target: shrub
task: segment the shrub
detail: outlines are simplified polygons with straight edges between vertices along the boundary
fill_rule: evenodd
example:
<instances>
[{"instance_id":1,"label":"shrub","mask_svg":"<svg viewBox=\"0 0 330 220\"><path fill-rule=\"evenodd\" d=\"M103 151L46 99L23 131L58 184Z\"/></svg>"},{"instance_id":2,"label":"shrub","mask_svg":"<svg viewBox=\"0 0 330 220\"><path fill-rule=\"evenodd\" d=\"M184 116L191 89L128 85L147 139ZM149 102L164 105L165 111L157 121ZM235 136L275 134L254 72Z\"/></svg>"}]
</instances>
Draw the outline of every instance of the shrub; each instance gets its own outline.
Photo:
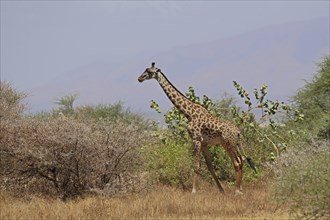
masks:
<instances>
[{"instance_id":1,"label":"shrub","mask_svg":"<svg viewBox=\"0 0 330 220\"><path fill-rule=\"evenodd\" d=\"M330 139L330 73L330 56L326 56L317 66L316 73L311 81L306 83L304 87L300 89L297 93L293 98L293 100L298 109L304 113L305 117L304 121L300 127L300 134L309 139L311 138Z\"/></svg>"},{"instance_id":2,"label":"shrub","mask_svg":"<svg viewBox=\"0 0 330 220\"><path fill-rule=\"evenodd\" d=\"M108 104L88 105L78 106L74 107L74 103L79 96L76 94L71 94L61 97L55 99L56 108L49 112L41 112L30 117L42 119L53 117L51 118L56 118L62 116L71 117L80 120L89 121L91 120L95 122L102 121L107 121L112 122L120 120L126 123L130 123L142 125L147 125L146 121L141 114L133 112L129 107L125 107L121 101L117 102L113 104Z\"/></svg>"},{"instance_id":3,"label":"shrub","mask_svg":"<svg viewBox=\"0 0 330 220\"><path fill-rule=\"evenodd\" d=\"M0 120L11 119L16 118L21 116L26 107L22 102L26 95L25 93L19 92L15 89L8 83L3 81L0 81Z\"/></svg>"},{"instance_id":4,"label":"shrub","mask_svg":"<svg viewBox=\"0 0 330 220\"><path fill-rule=\"evenodd\" d=\"M295 213L298 219L304 218L309 219L329 219L330 215L330 191L329 184L330 178L329 174L330 154L330 146L329 142L314 143L310 145L304 144L299 147L293 148L282 154L277 162L270 166L277 180L273 186L273 195L276 201L280 204L290 204L292 213Z\"/></svg>"},{"instance_id":5,"label":"shrub","mask_svg":"<svg viewBox=\"0 0 330 220\"><path fill-rule=\"evenodd\" d=\"M140 179L139 174L143 164L144 160L141 156L141 147L151 138L146 131L147 124L140 115L131 112L128 108L124 109L120 102L113 105L105 105L77 107L72 106L78 95L70 95L57 99L58 108L50 112L45 112L27 117L22 116L25 106L22 102L26 95L17 91L8 83L0 82L0 185L1 189L9 190L20 196L31 194L46 195L60 197L64 199L77 197L89 192L107 194L138 190Z\"/></svg>"},{"instance_id":6,"label":"shrub","mask_svg":"<svg viewBox=\"0 0 330 220\"><path fill-rule=\"evenodd\" d=\"M191 186L192 167L191 146L191 142L182 143L178 141L172 136L165 131L158 131L158 134L162 136L161 141L155 144L148 147L145 152L146 157L147 161L147 167L153 178L154 179L159 182L166 185L179 186L185 190Z\"/></svg>"},{"instance_id":7,"label":"shrub","mask_svg":"<svg viewBox=\"0 0 330 220\"><path fill-rule=\"evenodd\" d=\"M74 109L74 117L81 120L107 121L113 121L120 120L126 123L130 123L143 125L144 123L146 126L146 122L144 118L139 114L131 111L130 108L124 107L124 105L120 102L118 102L114 104L106 104L108 105L101 104L93 106L94 105L87 105L78 107Z\"/></svg>"},{"instance_id":8,"label":"shrub","mask_svg":"<svg viewBox=\"0 0 330 220\"><path fill-rule=\"evenodd\" d=\"M91 191L95 191L110 194L120 191L135 190L138 178L134 178L142 162L139 148L148 140L147 133L141 131L140 127L119 121L111 123L98 123L79 121L71 118L61 117L59 118L50 118L46 120L34 119L22 119L2 121L2 128L0 140L1 166L0 174L2 188L13 191L19 194L24 193L58 196L64 199L77 197Z\"/></svg>"}]
</instances>

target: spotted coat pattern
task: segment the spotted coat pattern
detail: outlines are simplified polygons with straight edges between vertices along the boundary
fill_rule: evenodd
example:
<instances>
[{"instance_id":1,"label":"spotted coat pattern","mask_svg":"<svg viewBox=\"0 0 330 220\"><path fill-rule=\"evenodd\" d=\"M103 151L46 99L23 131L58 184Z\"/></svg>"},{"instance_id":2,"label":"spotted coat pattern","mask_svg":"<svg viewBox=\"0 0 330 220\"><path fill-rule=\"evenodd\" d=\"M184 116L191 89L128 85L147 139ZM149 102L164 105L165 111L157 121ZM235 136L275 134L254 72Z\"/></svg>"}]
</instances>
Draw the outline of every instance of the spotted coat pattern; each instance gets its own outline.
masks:
<instances>
[{"instance_id":1,"label":"spotted coat pattern","mask_svg":"<svg viewBox=\"0 0 330 220\"><path fill-rule=\"evenodd\" d=\"M200 154L202 153L205 159L208 168L215 181L220 192L224 192L220 182L214 171L208 147L210 145L220 145L225 148L231 159L236 172L236 182L237 192L241 194L242 188L241 184L242 180L242 175L243 159L237 149L238 144L240 144L239 137L240 139L240 131L235 125L230 122L214 116L206 109L202 105L192 102L173 86L169 80L165 76L160 69L156 68L153 63L151 67L146 69L138 79L139 83L149 79L156 79L168 97L177 109L178 108L188 120L188 131L194 146L194 165L193 186L192 193L196 192L196 186L200 162Z\"/></svg>"}]
</instances>

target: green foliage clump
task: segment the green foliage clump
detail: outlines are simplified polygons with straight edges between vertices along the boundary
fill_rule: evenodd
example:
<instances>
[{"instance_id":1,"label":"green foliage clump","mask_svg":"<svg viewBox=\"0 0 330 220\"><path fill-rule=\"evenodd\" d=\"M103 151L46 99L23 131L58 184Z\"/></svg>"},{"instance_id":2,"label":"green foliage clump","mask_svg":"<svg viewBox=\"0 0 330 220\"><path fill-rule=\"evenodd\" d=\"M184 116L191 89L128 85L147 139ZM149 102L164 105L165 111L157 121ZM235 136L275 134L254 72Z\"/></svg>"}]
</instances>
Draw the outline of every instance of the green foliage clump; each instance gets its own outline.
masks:
<instances>
[{"instance_id":1,"label":"green foliage clump","mask_svg":"<svg viewBox=\"0 0 330 220\"><path fill-rule=\"evenodd\" d=\"M163 137L161 142L148 148L147 157L147 163L148 169L151 173L154 179L165 185L179 186L183 188L183 189L187 189L191 184L190 179L191 181L192 171L191 145L190 142L186 143L179 143L173 138ZM163 130L162 134L166 136L171 136L171 134L167 134Z\"/></svg>"},{"instance_id":2,"label":"green foliage clump","mask_svg":"<svg viewBox=\"0 0 330 220\"><path fill-rule=\"evenodd\" d=\"M301 134L310 138L317 137L323 139L330 139L330 56L327 56L317 65L318 69L312 81L306 83L306 85L301 89L298 92L293 98L294 102L299 110L305 115L305 119L300 127L302 130Z\"/></svg>"},{"instance_id":3,"label":"green foliage clump","mask_svg":"<svg viewBox=\"0 0 330 220\"><path fill-rule=\"evenodd\" d=\"M122 102L117 102L113 104L109 104L87 105L74 107L74 103L75 103L79 96L78 94L70 94L62 97L56 98L55 103L58 106L50 112L42 112L31 116L34 118L38 118L43 119L47 118L70 117L79 120L98 122L114 122L118 120L126 123L143 125L147 126L146 121L141 114L133 112L130 108L124 106Z\"/></svg>"},{"instance_id":4,"label":"green foliage clump","mask_svg":"<svg viewBox=\"0 0 330 220\"><path fill-rule=\"evenodd\" d=\"M131 111L129 108L125 108L123 104L120 102L118 102L114 104L109 104L105 105L101 104L93 106L92 105L82 106L75 109L74 117L82 119L89 119L101 121L113 121L120 120L124 121L128 123L142 123L145 121L143 117L139 114Z\"/></svg>"},{"instance_id":5,"label":"green foliage clump","mask_svg":"<svg viewBox=\"0 0 330 220\"><path fill-rule=\"evenodd\" d=\"M233 117L237 125L239 126L248 145L259 146L254 150L261 150L256 154L258 161L276 160L279 156L281 152L285 151L292 135L290 131L285 128L285 124L280 123L282 118L292 114L293 122L304 121L304 116L299 110L295 110L290 106L277 100L273 101L266 98L268 86L264 84L260 88L253 91L254 97L250 97L249 93L240 85L234 80L234 86L238 92L239 96L244 99L247 107L247 111L239 111L235 108L232 108Z\"/></svg>"}]
</instances>

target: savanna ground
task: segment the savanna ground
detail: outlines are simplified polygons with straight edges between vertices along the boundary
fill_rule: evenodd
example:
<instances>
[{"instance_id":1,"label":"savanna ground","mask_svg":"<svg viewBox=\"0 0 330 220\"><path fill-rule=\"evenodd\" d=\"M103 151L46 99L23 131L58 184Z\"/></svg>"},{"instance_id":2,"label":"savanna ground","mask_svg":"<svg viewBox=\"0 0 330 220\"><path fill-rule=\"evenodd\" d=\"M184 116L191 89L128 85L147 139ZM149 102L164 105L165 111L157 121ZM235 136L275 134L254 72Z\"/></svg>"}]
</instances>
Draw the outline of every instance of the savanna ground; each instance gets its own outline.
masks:
<instances>
[{"instance_id":1,"label":"savanna ground","mask_svg":"<svg viewBox=\"0 0 330 220\"><path fill-rule=\"evenodd\" d=\"M123 107L121 103L110 105L90 105L77 107L73 105L77 95L70 95L56 99L58 107L49 112L26 115L25 94L18 91L8 83L0 81L0 220L23 219L194 219L330 219L330 67L330 57L326 56L318 65L314 78L298 91L290 104L275 100L268 100L268 86L264 85L250 93L234 80L234 86L246 105L238 105L234 97L225 96L220 100L214 102L206 96L199 98L191 86L185 95L192 101L199 103L216 116L230 121L240 128L247 146L244 151L254 160L258 173L244 165L243 185L244 195L235 195L235 173L229 157L222 147L211 147L210 151L214 168L225 189L225 195L219 192L202 159L199 174L199 186L196 194L191 193L193 150L187 130L187 120L177 109L173 108L163 113L157 103L151 100L150 107L163 114L165 124L161 125Z\"/></svg>"},{"instance_id":2,"label":"savanna ground","mask_svg":"<svg viewBox=\"0 0 330 220\"><path fill-rule=\"evenodd\" d=\"M61 200L49 199L34 197L26 199L15 198L4 192L1 193L1 208L0 219L106 219L291 219L286 206L278 207L272 200L266 183L260 183L246 185L244 195L238 196L235 195L233 186L225 186L226 194L219 193L214 185L204 184L196 194L171 187L162 186L156 190L142 194L133 194L110 197L102 197L98 196L87 197L76 200L65 202Z\"/></svg>"}]
</instances>

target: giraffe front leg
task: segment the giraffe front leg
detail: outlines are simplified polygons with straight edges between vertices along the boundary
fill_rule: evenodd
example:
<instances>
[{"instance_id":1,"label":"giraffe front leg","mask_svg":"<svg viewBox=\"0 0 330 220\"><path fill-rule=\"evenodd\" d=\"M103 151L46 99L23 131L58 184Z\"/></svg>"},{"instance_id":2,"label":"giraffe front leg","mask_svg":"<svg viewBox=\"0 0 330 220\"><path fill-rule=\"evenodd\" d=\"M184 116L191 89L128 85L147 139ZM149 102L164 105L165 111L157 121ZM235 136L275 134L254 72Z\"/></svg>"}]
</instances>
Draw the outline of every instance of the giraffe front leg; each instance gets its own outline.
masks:
<instances>
[{"instance_id":1,"label":"giraffe front leg","mask_svg":"<svg viewBox=\"0 0 330 220\"><path fill-rule=\"evenodd\" d=\"M200 164L200 160L201 146L201 142L196 140L193 140L194 154L194 169L193 180L192 182L193 186L192 193L196 193L196 186L199 172Z\"/></svg>"}]
</instances>

